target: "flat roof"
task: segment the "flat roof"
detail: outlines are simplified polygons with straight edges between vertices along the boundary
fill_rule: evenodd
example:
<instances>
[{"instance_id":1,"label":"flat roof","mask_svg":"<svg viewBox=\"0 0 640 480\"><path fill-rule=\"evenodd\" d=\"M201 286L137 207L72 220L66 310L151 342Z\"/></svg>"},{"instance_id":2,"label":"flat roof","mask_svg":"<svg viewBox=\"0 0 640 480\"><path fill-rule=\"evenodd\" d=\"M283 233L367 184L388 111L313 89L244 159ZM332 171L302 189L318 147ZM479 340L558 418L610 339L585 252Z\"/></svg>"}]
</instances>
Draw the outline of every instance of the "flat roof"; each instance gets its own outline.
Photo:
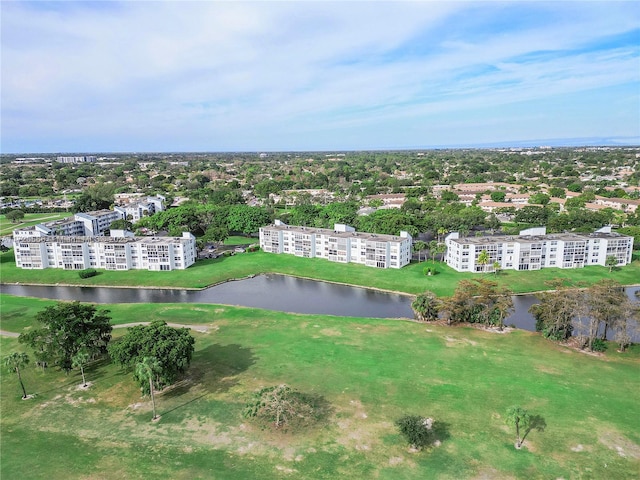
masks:
<instances>
[{"instance_id":1,"label":"flat roof","mask_svg":"<svg viewBox=\"0 0 640 480\"><path fill-rule=\"evenodd\" d=\"M134 243L138 242L148 244L167 244L187 241L189 238L179 237L121 237L99 236L42 236L38 237L19 238L15 243L104 243L111 243L115 244Z\"/></svg>"},{"instance_id":2,"label":"flat roof","mask_svg":"<svg viewBox=\"0 0 640 480\"><path fill-rule=\"evenodd\" d=\"M332 229L309 227L282 225L275 225L273 224L266 227L262 227L261 229L284 231L289 231L306 234L318 234L342 238L359 238L367 240L387 242L385 241L402 241L407 239L409 237L405 237L383 234L376 234L364 232L350 231L345 232Z\"/></svg>"},{"instance_id":3,"label":"flat roof","mask_svg":"<svg viewBox=\"0 0 640 480\"><path fill-rule=\"evenodd\" d=\"M479 237L466 237L455 239L450 239L450 241L462 244L470 244L505 243L515 242L526 243L537 243L551 240L570 241L586 241L591 238L608 239L633 238L629 236L613 232L609 233L600 232L588 233L590 234L567 233L539 235L503 235Z\"/></svg>"}]
</instances>

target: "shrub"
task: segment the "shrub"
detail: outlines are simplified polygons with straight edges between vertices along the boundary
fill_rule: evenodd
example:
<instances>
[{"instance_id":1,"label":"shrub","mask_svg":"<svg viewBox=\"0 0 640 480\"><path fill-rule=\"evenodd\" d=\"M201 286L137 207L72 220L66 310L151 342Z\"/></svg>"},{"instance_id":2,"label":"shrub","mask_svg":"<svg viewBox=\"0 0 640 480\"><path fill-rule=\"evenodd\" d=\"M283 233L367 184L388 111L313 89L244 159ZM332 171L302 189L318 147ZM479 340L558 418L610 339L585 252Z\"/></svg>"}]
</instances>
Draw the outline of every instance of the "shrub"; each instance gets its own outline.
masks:
<instances>
[{"instance_id":1,"label":"shrub","mask_svg":"<svg viewBox=\"0 0 640 480\"><path fill-rule=\"evenodd\" d=\"M327 416L330 410L329 404L321 396L302 393L294 390L285 384L267 387L255 393L252 399L245 407L244 414L245 418L256 418L270 423L277 428L285 426L302 426L316 422Z\"/></svg>"},{"instance_id":2,"label":"shrub","mask_svg":"<svg viewBox=\"0 0 640 480\"><path fill-rule=\"evenodd\" d=\"M599 338L597 338L593 340L592 345L592 350L596 352L602 352L606 351L607 347L607 345L605 341Z\"/></svg>"},{"instance_id":3,"label":"shrub","mask_svg":"<svg viewBox=\"0 0 640 480\"><path fill-rule=\"evenodd\" d=\"M432 427L432 420L427 418L415 415L406 415L395 421L395 425L399 428L400 432L405 438L411 446L417 449L421 449L431 444L435 441L434 434L434 430Z\"/></svg>"},{"instance_id":4,"label":"shrub","mask_svg":"<svg viewBox=\"0 0 640 480\"><path fill-rule=\"evenodd\" d=\"M82 270L78 272L79 276L83 279L92 277L97 275L98 273L95 269L91 268L83 270Z\"/></svg>"}]
</instances>

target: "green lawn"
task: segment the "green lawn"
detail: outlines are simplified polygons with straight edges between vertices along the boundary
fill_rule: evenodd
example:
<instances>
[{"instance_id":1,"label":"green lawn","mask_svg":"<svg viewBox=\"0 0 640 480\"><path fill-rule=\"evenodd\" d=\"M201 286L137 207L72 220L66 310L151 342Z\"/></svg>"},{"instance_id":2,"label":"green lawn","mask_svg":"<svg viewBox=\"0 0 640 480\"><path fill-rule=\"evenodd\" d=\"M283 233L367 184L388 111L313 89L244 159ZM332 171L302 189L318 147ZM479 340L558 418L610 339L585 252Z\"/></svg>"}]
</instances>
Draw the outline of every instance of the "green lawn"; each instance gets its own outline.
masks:
<instances>
[{"instance_id":1,"label":"green lawn","mask_svg":"<svg viewBox=\"0 0 640 480\"><path fill-rule=\"evenodd\" d=\"M18 228L22 228L35 225L40 223L49 222L72 216L74 214L67 212L53 212L49 213L32 213L26 214L23 220L18 223L13 223L6 219L5 215L0 215L0 236L11 235L14 229Z\"/></svg>"},{"instance_id":2,"label":"green lawn","mask_svg":"<svg viewBox=\"0 0 640 480\"><path fill-rule=\"evenodd\" d=\"M86 279L80 279L77 272L57 269L25 270L17 268L13 258L13 251L0 255L0 277L3 283L65 284L95 286L99 285L114 286L150 286L170 288L201 288L231 279L241 278L260 273L277 273L406 293L415 295L429 289L442 296L451 295L459 281L466 278L489 278L509 287L516 293L532 292L549 288L544 282L561 279L568 285L579 286L593 283L603 278L612 278L626 285L640 283L640 261L637 257L632 264L615 270L610 274L608 268L596 266L579 269L545 269L538 271L503 271L497 276L489 274L458 273L443 263L435 262L439 273L434 276L424 276L423 267L435 265L431 261L411 264L401 269L377 269L355 264L339 264L321 259L306 259L288 255L279 255L260 252L238 254L231 257L202 260L185 270L168 272L130 271L123 272L101 271L99 275Z\"/></svg>"},{"instance_id":3,"label":"green lawn","mask_svg":"<svg viewBox=\"0 0 640 480\"><path fill-rule=\"evenodd\" d=\"M222 244L230 246L239 245L243 245L258 244L260 239L254 237L238 236L229 236Z\"/></svg>"},{"instance_id":4,"label":"green lawn","mask_svg":"<svg viewBox=\"0 0 640 480\"><path fill-rule=\"evenodd\" d=\"M5 373L0 377L2 412L0 423L0 478L99 479L133 478L212 479L297 479L374 478L385 479L536 478L633 479L640 470L640 348L621 354L611 351L600 357L578 353L525 331L497 334L461 327L446 327L402 321L297 315L212 305L108 305L116 325L145 318L207 325L210 333L196 333L196 354L187 376L180 384L156 397L160 421L152 424L149 398L142 398L130 375L103 361L88 367L87 379L94 383L88 391L78 390L80 373L63 374L52 369L44 373L30 365L24 373L25 386L36 398L23 401L15 375ZM245 403L257 388L284 382L301 391L322 395L334 408L326 424L300 432L275 432L257 427L240 416ZM440 446L420 453L410 453L392 423L404 413L428 415L445 424L448 436ZM18 332L32 325L33 314L52 302L0 295L0 328ZM544 418L548 428L543 432L532 431L519 452L513 446L513 431L504 425L504 411L515 403ZM22 347L15 339L0 337L2 356Z\"/></svg>"}]
</instances>

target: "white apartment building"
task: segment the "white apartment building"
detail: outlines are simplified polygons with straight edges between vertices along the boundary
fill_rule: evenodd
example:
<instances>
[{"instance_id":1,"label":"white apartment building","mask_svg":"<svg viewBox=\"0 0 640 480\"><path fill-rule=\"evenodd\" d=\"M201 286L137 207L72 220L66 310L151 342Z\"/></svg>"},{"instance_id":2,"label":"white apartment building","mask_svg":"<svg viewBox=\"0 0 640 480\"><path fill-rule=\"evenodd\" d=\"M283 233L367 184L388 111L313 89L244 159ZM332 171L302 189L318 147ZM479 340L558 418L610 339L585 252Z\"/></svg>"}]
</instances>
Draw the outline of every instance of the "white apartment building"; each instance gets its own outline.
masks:
<instances>
[{"instance_id":1,"label":"white apartment building","mask_svg":"<svg viewBox=\"0 0 640 480\"><path fill-rule=\"evenodd\" d=\"M275 224L260 228L260 246L263 251L270 253L281 253L294 255L307 258L321 258L340 263L357 263L376 268L400 268L408 264L411 258L412 238L407 232L401 232L399 236L386 235L356 232L354 228L346 225L336 224L334 229L328 229L294 226L290 226L276 220Z\"/></svg>"},{"instance_id":2,"label":"white apartment building","mask_svg":"<svg viewBox=\"0 0 640 480\"><path fill-rule=\"evenodd\" d=\"M81 213L76 213L72 219L66 219L23 228L15 229L13 233L14 240L25 238L29 238L45 236L102 236L114 220L124 219L121 212L109 210L102 210L93 212Z\"/></svg>"},{"instance_id":3,"label":"white apartment building","mask_svg":"<svg viewBox=\"0 0 640 480\"><path fill-rule=\"evenodd\" d=\"M126 204L114 206L114 211L119 212L122 218L135 223L145 216L149 216L161 211L165 211L165 197L160 195L152 197L147 197L146 201L141 201L133 203L131 202Z\"/></svg>"},{"instance_id":4,"label":"white apartment building","mask_svg":"<svg viewBox=\"0 0 640 480\"><path fill-rule=\"evenodd\" d=\"M608 256L615 256L619 265L631 264L633 244L633 237L611 232L611 227L605 227L591 234L564 233L547 235L545 227L522 230L519 236L502 236L458 238L457 231L448 235L445 241L447 246L446 263L452 268L461 272L494 272L494 262L499 262L501 269L525 270L537 270L550 267L563 268L579 268L592 265L604 265ZM478 258L484 250L489 254L489 261L485 264L479 263Z\"/></svg>"},{"instance_id":5,"label":"white apartment building","mask_svg":"<svg viewBox=\"0 0 640 480\"><path fill-rule=\"evenodd\" d=\"M88 268L94 268L110 270L128 270L137 269L155 271L166 271L189 268L196 261L196 247L195 236L188 232L183 232L182 237L135 237L75 236L54 236L24 237L15 239L14 246L16 265L21 268L30 269L60 268L67 270L82 270Z\"/></svg>"}]
</instances>

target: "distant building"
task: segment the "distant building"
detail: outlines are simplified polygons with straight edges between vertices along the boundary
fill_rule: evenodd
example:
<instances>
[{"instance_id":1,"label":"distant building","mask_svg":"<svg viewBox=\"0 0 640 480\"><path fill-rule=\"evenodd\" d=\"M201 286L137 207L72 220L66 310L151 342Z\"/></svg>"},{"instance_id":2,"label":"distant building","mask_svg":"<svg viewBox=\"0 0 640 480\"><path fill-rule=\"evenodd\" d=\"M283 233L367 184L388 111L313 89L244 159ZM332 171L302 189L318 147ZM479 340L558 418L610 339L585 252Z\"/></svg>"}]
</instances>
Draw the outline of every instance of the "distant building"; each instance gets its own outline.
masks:
<instances>
[{"instance_id":1,"label":"distant building","mask_svg":"<svg viewBox=\"0 0 640 480\"><path fill-rule=\"evenodd\" d=\"M165 197L161 195L146 197L146 201L139 201L135 203L131 202L121 205L114 206L114 210L120 213L123 219L125 219L135 223L145 216L149 216L161 211L165 211Z\"/></svg>"},{"instance_id":2,"label":"distant building","mask_svg":"<svg viewBox=\"0 0 640 480\"><path fill-rule=\"evenodd\" d=\"M633 237L610 232L612 228L606 227L590 234L563 233L546 235L546 227L523 230L519 236L499 236L458 238L458 232L450 233L445 240L447 246L446 263L452 268L461 272L494 272L494 262L500 263L500 269L527 270L537 270L550 267L563 268L580 268L591 265L605 265L607 256L616 256L618 266L629 264L632 258ZM487 264L480 264L478 258L484 250L489 256Z\"/></svg>"},{"instance_id":3,"label":"distant building","mask_svg":"<svg viewBox=\"0 0 640 480\"><path fill-rule=\"evenodd\" d=\"M356 232L354 228L346 225L336 224L333 230L329 229L315 228L287 225L277 220L274 225L260 228L260 246L263 251L270 253L281 253L294 255L307 258L321 258L340 263L357 263L378 268L400 268L409 263L411 258L412 238L407 232L401 232L400 236L384 235Z\"/></svg>"},{"instance_id":4,"label":"distant building","mask_svg":"<svg viewBox=\"0 0 640 480\"><path fill-rule=\"evenodd\" d=\"M89 163L96 162L96 156L58 156L56 161L60 163L69 163L73 164L90 162Z\"/></svg>"},{"instance_id":5,"label":"distant building","mask_svg":"<svg viewBox=\"0 0 640 480\"><path fill-rule=\"evenodd\" d=\"M110 210L101 210L92 212L80 213L76 213L72 219L65 219L33 226L16 229L13 232L14 239L61 235L64 236L98 236L103 235L109 228L112 222L116 220L123 219L122 213Z\"/></svg>"}]
</instances>

